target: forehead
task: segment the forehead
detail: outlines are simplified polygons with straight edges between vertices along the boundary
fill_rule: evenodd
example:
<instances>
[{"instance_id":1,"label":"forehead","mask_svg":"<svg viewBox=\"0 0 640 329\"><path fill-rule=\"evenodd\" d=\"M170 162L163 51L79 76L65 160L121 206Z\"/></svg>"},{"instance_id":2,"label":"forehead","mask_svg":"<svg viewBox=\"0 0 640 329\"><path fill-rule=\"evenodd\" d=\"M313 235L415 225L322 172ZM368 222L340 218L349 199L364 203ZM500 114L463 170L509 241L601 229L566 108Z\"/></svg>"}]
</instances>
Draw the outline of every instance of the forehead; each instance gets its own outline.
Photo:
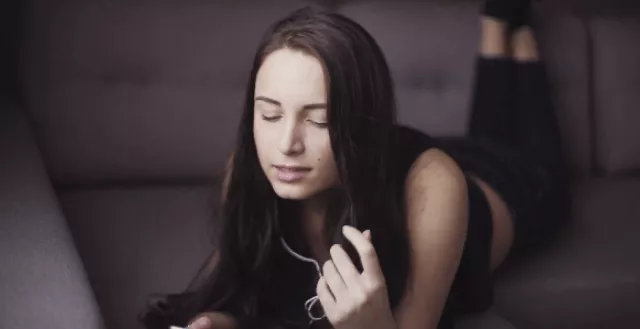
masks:
<instances>
[{"instance_id":1,"label":"forehead","mask_svg":"<svg viewBox=\"0 0 640 329\"><path fill-rule=\"evenodd\" d=\"M318 59L300 51L283 48L272 53L266 57L257 74L255 88L255 92L256 96L264 96L276 99L281 102L295 101L308 102L324 102L326 98L326 90L324 72L322 65Z\"/></svg>"}]
</instances>

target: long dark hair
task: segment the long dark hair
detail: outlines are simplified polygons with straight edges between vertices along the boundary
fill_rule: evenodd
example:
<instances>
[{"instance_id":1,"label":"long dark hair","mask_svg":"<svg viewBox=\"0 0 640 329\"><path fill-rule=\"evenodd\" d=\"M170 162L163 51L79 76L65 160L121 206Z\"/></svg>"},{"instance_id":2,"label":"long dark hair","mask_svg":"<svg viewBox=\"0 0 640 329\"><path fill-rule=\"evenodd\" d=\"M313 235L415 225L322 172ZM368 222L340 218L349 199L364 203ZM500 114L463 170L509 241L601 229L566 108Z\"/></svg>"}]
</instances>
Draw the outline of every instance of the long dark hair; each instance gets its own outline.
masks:
<instances>
[{"instance_id":1,"label":"long dark hair","mask_svg":"<svg viewBox=\"0 0 640 329\"><path fill-rule=\"evenodd\" d=\"M243 320L260 317L259 303L263 284L275 273L271 261L275 248L279 248L280 227L295 220L293 203L277 197L259 165L253 135L254 87L257 73L264 59L275 50L286 48L306 53L317 58L323 66L327 83L329 134L340 181L339 187L331 191L331 199L324 236L329 243L344 243L340 228L347 224L363 230L369 229L386 275L402 267L399 259L391 257L405 254L396 252L403 242L404 226L401 195L389 156L391 137L395 120L395 100L391 76L382 51L369 33L357 23L337 13L307 7L296 11L270 27L258 47L247 88L244 109L241 119L225 198L222 207L215 259L215 270L204 270L194 288L182 294L172 295L154 303L142 319L148 328L165 328L169 325L183 325L198 312L222 310L230 312Z\"/></svg>"}]
</instances>

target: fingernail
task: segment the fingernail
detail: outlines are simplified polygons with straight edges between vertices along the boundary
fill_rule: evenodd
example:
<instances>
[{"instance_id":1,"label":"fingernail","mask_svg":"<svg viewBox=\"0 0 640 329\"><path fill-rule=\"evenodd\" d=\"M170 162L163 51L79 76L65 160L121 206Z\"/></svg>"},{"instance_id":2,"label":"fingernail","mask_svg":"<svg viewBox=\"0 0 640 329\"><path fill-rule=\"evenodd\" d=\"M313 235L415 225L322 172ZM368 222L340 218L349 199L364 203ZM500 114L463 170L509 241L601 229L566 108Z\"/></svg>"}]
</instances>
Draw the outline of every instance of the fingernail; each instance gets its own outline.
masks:
<instances>
[{"instance_id":1,"label":"fingernail","mask_svg":"<svg viewBox=\"0 0 640 329\"><path fill-rule=\"evenodd\" d=\"M192 323L191 327L194 329L206 328L210 326L211 324L211 320L207 317L201 317L193 323Z\"/></svg>"}]
</instances>

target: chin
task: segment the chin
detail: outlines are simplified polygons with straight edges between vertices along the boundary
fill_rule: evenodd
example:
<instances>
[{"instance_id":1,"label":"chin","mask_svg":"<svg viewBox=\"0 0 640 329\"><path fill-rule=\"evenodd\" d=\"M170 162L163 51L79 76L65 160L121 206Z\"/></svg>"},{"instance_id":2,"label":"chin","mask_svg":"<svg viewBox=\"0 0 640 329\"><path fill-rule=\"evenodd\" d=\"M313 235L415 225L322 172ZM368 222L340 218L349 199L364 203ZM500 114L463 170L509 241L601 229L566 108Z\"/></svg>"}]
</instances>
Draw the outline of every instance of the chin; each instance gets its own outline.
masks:
<instances>
[{"instance_id":1,"label":"chin","mask_svg":"<svg viewBox=\"0 0 640 329\"><path fill-rule=\"evenodd\" d=\"M317 191L304 184L288 184L280 182L273 182L272 186L277 196L283 199L292 200L303 200L315 195Z\"/></svg>"}]
</instances>

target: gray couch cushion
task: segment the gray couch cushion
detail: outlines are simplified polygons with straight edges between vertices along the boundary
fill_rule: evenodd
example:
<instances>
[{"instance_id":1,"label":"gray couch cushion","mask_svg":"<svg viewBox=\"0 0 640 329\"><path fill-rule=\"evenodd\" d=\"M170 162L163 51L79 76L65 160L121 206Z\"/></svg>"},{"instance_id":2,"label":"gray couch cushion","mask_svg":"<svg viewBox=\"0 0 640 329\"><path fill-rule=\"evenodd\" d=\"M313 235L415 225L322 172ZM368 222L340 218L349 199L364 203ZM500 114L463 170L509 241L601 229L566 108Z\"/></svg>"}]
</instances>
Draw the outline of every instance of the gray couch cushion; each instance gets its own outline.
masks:
<instances>
[{"instance_id":1,"label":"gray couch cushion","mask_svg":"<svg viewBox=\"0 0 640 329\"><path fill-rule=\"evenodd\" d=\"M470 110L475 60L479 43L480 31L479 21L480 1L467 2L441 1L429 2L349 1L339 7L340 11L361 23L377 40L385 53L393 74L398 98L399 121L435 135L461 135L465 133ZM561 7L547 6L537 8L536 28L539 32L543 56L546 60L554 97L571 167L576 174L582 176L589 173L590 149L590 135L588 109L588 81L586 33L579 19Z\"/></svg>"},{"instance_id":2,"label":"gray couch cushion","mask_svg":"<svg viewBox=\"0 0 640 329\"><path fill-rule=\"evenodd\" d=\"M121 329L142 328L137 320L150 294L160 293L179 292L185 289L211 251L211 225L213 218L213 206L216 196L212 189L202 186L166 186L153 187L77 189L72 191L61 191L60 198L86 268L108 328Z\"/></svg>"},{"instance_id":3,"label":"gray couch cushion","mask_svg":"<svg viewBox=\"0 0 640 329\"><path fill-rule=\"evenodd\" d=\"M638 308L640 304L640 241L637 236L640 231L640 178L622 180L606 179L584 182L575 188L574 207L575 218L564 234L547 250L542 250L521 263L506 269L497 284L497 307L517 328L530 329L544 328L548 329L575 328L592 329L609 328L623 324L640 323Z\"/></svg>"},{"instance_id":4,"label":"gray couch cushion","mask_svg":"<svg viewBox=\"0 0 640 329\"><path fill-rule=\"evenodd\" d=\"M640 60L640 41L640 8L630 16L609 16L593 18L588 21L593 37L594 61L595 112L597 135L597 147L598 163L607 173L612 174L634 170L640 170L640 130L637 126L640 122Z\"/></svg>"},{"instance_id":5,"label":"gray couch cushion","mask_svg":"<svg viewBox=\"0 0 640 329\"><path fill-rule=\"evenodd\" d=\"M0 106L0 113L0 328L41 328L96 329L103 328L101 316L83 267L49 182L26 120L15 110Z\"/></svg>"}]
</instances>

